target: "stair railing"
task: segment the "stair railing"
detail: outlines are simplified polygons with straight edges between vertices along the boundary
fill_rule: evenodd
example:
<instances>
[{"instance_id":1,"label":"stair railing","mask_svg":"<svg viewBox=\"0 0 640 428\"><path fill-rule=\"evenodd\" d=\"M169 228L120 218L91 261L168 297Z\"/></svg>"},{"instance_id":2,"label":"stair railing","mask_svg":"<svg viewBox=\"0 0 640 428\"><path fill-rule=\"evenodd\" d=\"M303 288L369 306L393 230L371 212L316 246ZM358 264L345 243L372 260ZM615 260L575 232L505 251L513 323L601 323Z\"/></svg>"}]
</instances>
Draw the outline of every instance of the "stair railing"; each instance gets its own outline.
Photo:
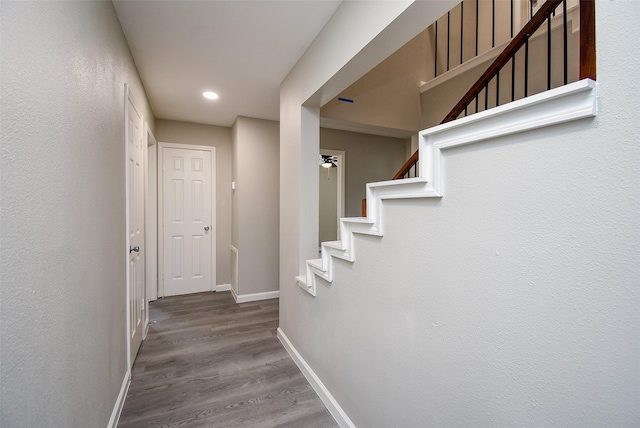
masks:
<instances>
[{"instance_id":1,"label":"stair railing","mask_svg":"<svg viewBox=\"0 0 640 428\"><path fill-rule=\"evenodd\" d=\"M472 113L479 112L479 97L484 91L484 108L488 110L489 90L489 85L495 78L495 96L496 106L500 105L499 84L500 71L511 61L512 87L511 101L515 101L515 81L516 55L523 46L525 50L524 85L524 97L529 96L528 89L528 76L529 40L536 31L547 21L548 25L547 34L547 53L548 57L547 86L551 90L551 21L553 12L562 4L563 8L563 16L564 84L568 84L567 77L567 11L566 0L547 0L530 20L511 41L469 90L446 116L441 123L445 123L467 115L470 105L475 101L475 108ZM595 0L579 0L580 14L580 54L579 79L590 78L596 80L595 31ZM405 163L392 179L403 179L417 176L418 152L417 150Z\"/></svg>"}]
</instances>

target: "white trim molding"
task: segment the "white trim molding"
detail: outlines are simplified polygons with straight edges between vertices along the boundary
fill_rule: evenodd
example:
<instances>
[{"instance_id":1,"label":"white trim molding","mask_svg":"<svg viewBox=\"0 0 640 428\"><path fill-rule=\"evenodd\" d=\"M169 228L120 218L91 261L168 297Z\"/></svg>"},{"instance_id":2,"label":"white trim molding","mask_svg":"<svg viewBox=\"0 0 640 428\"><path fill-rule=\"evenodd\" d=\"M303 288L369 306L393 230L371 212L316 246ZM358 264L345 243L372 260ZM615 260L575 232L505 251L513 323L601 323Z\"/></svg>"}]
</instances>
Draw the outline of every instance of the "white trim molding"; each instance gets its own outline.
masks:
<instances>
[{"instance_id":1,"label":"white trim molding","mask_svg":"<svg viewBox=\"0 0 640 428\"><path fill-rule=\"evenodd\" d=\"M119 420L124 404L128 391L130 384L131 373L128 369L125 374L121 388L113 408L111 416L107 428L116 428L118 424Z\"/></svg>"},{"instance_id":2,"label":"white trim molding","mask_svg":"<svg viewBox=\"0 0 640 428\"><path fill-rule=\"evenodd\" d=\"M215 286L215 292L231 291L231 285L229 284L219 284Z\"/></svg>"},{"instance_id":3,"label":"white trim molding","mask_svg":"<svg viewBox=\"0 0 640 428\"><path fill-rule=\"evenodd\" d=\"M281 328L277 328L277 335L278 338L288 353L324 404L340 427L345 428L355 428L355 424L350 419L346 413L309 365L296 349Z\"/></svg>"},{"instance_id":4,"label":"white trim molding","mask_svg":"<svg viewBox=\"0 0 640 428\"><path fill-rule=\"evenodd\" d=\"M239 259L238 261L239 254L238 249L231 244L230 250L231 274L231 290L234 294L234 297L238 292L238 267Z\"/></svg>"},{"instance_id":5,"label":"white trim molding","mask_svg":"<svg viewBox=\"0 0 640 428\"><path fill-rule=\"evenodd\" d=\"M382 201L386 199L415 198L437 198L443 196L445 176L442 163L442 150L462 146L500 137L572 121L597 116L597 85L593 80L585 79L580 81L500 106L463 118L427 129L419 133L419 177L406 179L368 183L366 191L367 217L347 218L341 219L340 232L341 240L321 243L321 259L306 260L306 274L296 277L297 284L311 295L316 296L316 276L328 282L333 282L333 258L340 258L351 262L355 260L354 233L382 236L384 223Z\"/></svg>"},{"instance_id":6,"label":"white trim molding","mask_svg":"<svg viewBox=\"0 0 640 428\"><path fill-rule=\"evenodd\" d=\"M270 299L279 298L279 290L266 292L247 294L236 294L235 290L231 289L232 295L236 303L243 303Z\"/></svg>"}]
</instances>

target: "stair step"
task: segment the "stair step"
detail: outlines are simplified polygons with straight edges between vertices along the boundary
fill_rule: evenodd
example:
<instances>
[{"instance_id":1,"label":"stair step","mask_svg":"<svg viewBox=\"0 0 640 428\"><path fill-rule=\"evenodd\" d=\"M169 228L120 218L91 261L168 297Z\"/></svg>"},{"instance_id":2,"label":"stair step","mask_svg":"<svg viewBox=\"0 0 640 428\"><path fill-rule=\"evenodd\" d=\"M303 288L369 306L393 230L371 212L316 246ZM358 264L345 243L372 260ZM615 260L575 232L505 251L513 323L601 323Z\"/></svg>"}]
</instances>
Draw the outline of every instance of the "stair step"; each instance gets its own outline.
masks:
<instances>
[{"instance_id":1,"label":"stair step","mask_svg":"<svg viewBox=\"0 0 640 428\"><path fill-rule=\"evenodd\" d=\"M346 251L346 250L343 245L342 241L327 241L322 243L322 246L342 251Z\"/></svg>"},{"instance_id":2,"label":"stair step","mask_svg":"<svg viewBox=\"0 0 640 428\"><path fill-rule=\"evenodd\" d=\"M322 259L314 259L310 260L307 260L307 264L322 271L323 269Z\"/></svg>"},{"instance_id":3,"label":"stair step","mask_svg":"<svg viewBox=\"0 0 640 428\"><path fill-rule=\"evenodd\" d=\"M353 223L372 223L372 221L367 217L346 217L348 218L343 218L342 221Z\"/></svg>"}]
</instances>

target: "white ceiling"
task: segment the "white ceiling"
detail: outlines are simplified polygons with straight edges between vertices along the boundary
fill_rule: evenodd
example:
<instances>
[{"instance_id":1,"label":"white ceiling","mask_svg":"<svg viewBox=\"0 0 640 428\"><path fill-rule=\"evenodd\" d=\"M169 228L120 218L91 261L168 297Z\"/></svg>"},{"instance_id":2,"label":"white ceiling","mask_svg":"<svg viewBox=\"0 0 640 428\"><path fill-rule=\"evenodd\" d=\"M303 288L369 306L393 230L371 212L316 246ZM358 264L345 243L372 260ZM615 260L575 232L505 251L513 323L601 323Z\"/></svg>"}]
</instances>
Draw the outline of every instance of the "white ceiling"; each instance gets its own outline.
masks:
<instances>
[{"instance_id":1,"label":"white ceiling","mask_svg":"<svg viewBox=\"0 0 640 428\"><path fill-rule=\"evenodd\" d=\"M116 10L156 118L185 121L230 127L237 116L243 116L275 120L279 120L279 85L332 15L342 0L278 0L244 1L238 0L176 1L114 1ZM215 101L206 100L201 93L206 90L217 92L221 98Z\"/></svg>"}]
</instances>

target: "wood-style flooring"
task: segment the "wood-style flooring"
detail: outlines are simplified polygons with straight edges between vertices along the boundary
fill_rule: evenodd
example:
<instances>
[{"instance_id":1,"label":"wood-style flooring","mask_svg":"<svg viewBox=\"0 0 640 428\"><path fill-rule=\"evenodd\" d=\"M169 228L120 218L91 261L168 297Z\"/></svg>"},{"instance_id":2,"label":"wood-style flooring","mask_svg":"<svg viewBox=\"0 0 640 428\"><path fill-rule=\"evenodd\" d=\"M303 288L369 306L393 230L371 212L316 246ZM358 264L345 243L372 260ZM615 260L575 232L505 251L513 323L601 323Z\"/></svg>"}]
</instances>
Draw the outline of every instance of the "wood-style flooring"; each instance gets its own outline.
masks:
<instances>
[{"instance_id":1,"label":"wood-style flooring","mask_svg":"<svg viewBox=\"0 0 640 428\"><path fill-rule=\"evenodd\" d=\"M278 322L278 299L236 304L229 292L196 294L164 298L150 304L150 328L133 366L131 383L118 426L123 427L337 427L336 423L276 337Z\"/></svg>"}]
</instances>

